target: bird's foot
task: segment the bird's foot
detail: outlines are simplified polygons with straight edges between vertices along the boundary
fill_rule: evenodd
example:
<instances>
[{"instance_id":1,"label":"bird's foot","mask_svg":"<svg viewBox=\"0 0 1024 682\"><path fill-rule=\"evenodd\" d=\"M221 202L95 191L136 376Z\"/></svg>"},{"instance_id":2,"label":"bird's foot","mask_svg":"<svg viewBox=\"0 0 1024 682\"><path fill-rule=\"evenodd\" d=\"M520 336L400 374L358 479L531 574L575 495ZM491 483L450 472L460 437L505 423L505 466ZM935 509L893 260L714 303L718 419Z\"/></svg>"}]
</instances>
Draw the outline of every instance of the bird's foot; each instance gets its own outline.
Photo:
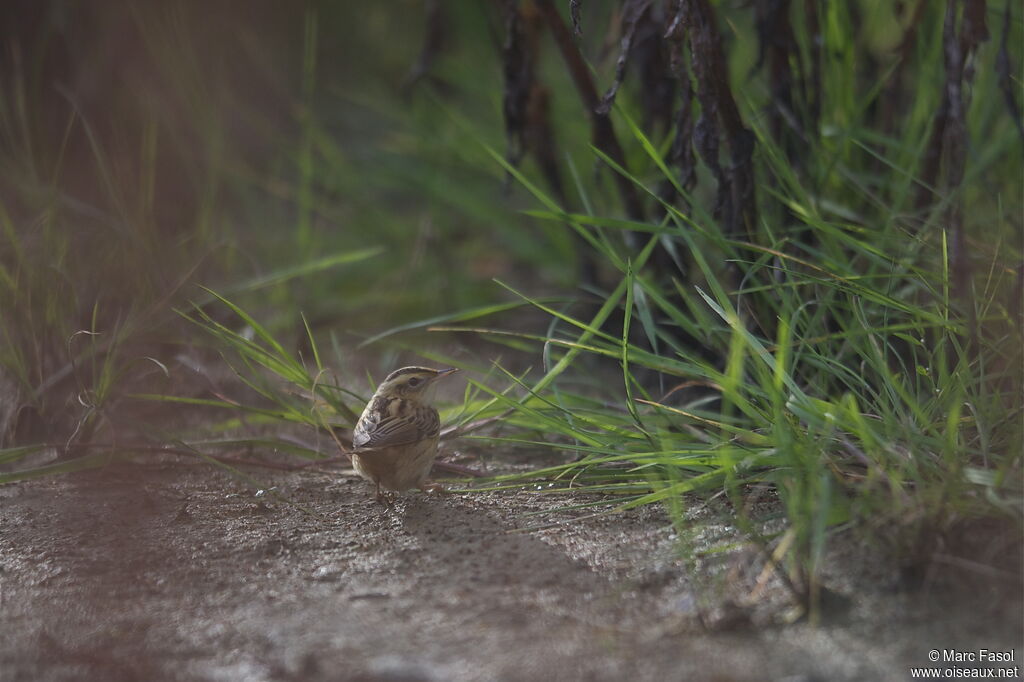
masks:
<instances>
[{"instance_id":1,"label":"bird's foot","mask_svg":"<svg viewBox=\"0 0 1024 682\"><path fill-rule=\"evenodd\" d=\"M375 496L376 502L382 504L386 507L390 507L394 504L398 497L398 493L391 491L386 491L381 488L379 484L377 484Z\"/></svg>"},{"instance_id":2,"label":"bird's foot","mask_svg":"<svg viewBox=\"0 0 1024 682\"><path fill-rule=\"evenodd\" d=\"M441 484L431 481L425 481L418 486L421 491L432 494L445 492L445 488Z\"/></svg>"}]
</instances>

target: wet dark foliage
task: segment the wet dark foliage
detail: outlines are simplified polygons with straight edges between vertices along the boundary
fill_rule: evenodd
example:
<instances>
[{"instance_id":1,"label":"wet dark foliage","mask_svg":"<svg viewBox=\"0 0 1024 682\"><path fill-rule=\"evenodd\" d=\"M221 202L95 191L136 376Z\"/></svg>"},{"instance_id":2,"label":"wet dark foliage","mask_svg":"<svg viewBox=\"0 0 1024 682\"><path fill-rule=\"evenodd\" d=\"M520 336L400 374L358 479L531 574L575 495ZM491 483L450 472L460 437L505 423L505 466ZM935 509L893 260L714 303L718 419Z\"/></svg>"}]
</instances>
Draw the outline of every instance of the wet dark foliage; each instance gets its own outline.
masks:
<instances>
[{"instance_id":1,"label":"wet dark foliage","mask_svg":"<svg viewBox=\"0 0 1024 682\"><path fill-rule=\"evenodd\" d=\"M510 140L509 160L517 164L525 150L521 140L528 136L527 102L536 86L536 25L525 31L523 17L540 12L576 85L577 94L591 123L593 145L622 169L627 169L624 152L609 118L614 101L631 65L638 74L644 128L651 133L660 130L662 135L676 127L670 159L679 170L682 187L692 190L696 181L693 150L698 152L713 174L718 187L713 213L735 233L746 232L757 218L752 157L755 139L742 121L730 87L722 40L711 5L699 0L683 0L670 7L650 0L626 0L616 21L619 28L619 50L612 82L601 96L584 57L555 5L548 0L533 2L506 2L506 42L504 51L506 132ZM628 218L644 220L650 212L627 177L616 172L615 181ZM557 195L565 195L553 172L544 173ZM579 37L579 3L573 3L573 25ZM541 147L532 149L546 169L548 165ZM700 114L693 123L693 104L698 103Z\"/></svg>"},{"instance_id":2,"label":"wet dark foliage","mask_svg":"<svg viewBox=\"0 0 1024 682\"><path fill-rule=\"evenodd\" d=\"M563 183L552 161L556 140L547 114L550 92L537 81L541 21L549 31L576 86L577 95L590 122L594 146L625 170L623 149L608 118L619 91L632 69L643 115L642 128L655 139L671 132L673 136L667 159L677 168L680 185L689 192L697 185L695 151L711 173L717 187L712 212L731 235L749 234L758 214L755 186L760 182L753 161L755 140L739 111L730 81L719 17L707 0L625 0L612 12L611 31L617 34L618 50L612 81L601 96L581 50L582 25L589 6L579 0L569 2L570 33L553 2L546 0L508 0L501 4L506 15L503 60L505 75L505 121L510 161L517 165L527 152L536 156L556 197L565 197ZM798 169L814 149L820 134L823 51L830 49L823 36L817 0L766 0L749 3L758 39L758 53L754 71L766 71L770 94L765 110L770 134ZM931 139L922 152L918 207L935 204L937 191L948 194L960 185L964 164L966 115L977 47L989 38L984 0L947 3L943 48L947 77L944 97L934 116ZM924 20L927 0L918 0L908 12L895 66L874 109L879 130L897 131L906 101L906 69ZM1008 110L1024 136L1024 129L1012 87L1008 37L1011 20L1010 4L1006 5L997 67ZM955 202L946 209L955 244L958 290L968 276L963 237L958 227L958 210ZM649 218L651 213L631 186L616 179L626 216L635 219ZM867 82L878 77L881 64L869 55L865 60L872 72L863 75ZM662 196L685 205L685 198L671 192L666 184Z\"/></svg>"}]
</instances>

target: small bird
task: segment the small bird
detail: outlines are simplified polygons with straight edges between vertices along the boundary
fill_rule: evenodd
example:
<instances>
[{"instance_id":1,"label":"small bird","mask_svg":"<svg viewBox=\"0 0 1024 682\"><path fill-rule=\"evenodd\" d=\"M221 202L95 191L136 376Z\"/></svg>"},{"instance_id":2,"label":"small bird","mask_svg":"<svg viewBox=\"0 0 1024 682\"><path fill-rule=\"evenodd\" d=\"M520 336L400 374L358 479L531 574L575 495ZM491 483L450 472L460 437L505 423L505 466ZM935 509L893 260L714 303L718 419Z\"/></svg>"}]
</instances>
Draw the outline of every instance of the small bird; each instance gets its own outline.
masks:
<instances>
[{"instance_id":1,"label":"small bird","mask_svg":"<svg viewBox=\"0 0 1024 682\"><path fill-rule=\"evenodd\" d=\"M352 465L357 473L375 484L377 501L391 500L394 494L415 487L425 490L437 490L437 485L426 482L437 453L440 422L437 410L424 402L426 389L439 379L458 371L454 368L438 370L413 366L395 370L382 382L362 413L354 429L353 436Z\"/></svg>"}]
</instances>

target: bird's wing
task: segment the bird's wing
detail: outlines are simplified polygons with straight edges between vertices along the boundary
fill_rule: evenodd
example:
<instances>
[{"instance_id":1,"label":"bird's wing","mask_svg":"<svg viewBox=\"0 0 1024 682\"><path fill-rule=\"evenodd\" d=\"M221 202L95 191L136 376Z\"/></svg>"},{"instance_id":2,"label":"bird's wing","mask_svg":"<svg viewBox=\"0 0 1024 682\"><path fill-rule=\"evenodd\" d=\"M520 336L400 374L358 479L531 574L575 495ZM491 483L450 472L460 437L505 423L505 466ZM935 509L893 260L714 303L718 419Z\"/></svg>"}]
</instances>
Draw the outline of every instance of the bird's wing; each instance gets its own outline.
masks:
<instances>
[{"instance_id":1,"label":"bird's wing","mask_svg":"<svg viewBox=\"0 0 1024 682\"><path fill-rule=\"evenodd\" d=\"M355 449L363 451L409 444L437 436L439 432L440 422L437 412L431 407L420 405L411 406L407 403L394 406L388 406L383 409L375 409L367 410L356 425L353 435L353 445Z\"/></svg>"}]
</instances>

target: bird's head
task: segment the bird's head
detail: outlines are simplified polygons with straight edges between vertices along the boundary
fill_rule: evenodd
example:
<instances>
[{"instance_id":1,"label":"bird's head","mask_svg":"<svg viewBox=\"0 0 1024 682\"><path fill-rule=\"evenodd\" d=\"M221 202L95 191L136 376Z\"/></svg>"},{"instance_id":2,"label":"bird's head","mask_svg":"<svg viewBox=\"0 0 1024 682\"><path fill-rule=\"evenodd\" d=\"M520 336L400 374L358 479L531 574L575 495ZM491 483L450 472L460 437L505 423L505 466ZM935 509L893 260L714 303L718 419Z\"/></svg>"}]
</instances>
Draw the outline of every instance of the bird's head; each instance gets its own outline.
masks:
<instances>
[{"instance_id":1,"label":"bird's head","mask_svg":"<svg viewBox=\"0 0 1024 682\"><path fill-rule=\"evenodd\" d=\"M422 396L426 389L437 380L458 371L455 367L439 370L430 368L411 366L392 371L379 386L376 392L377 396L391 397L407 399L417 399Z\"/></svg>"}]
</instances>

